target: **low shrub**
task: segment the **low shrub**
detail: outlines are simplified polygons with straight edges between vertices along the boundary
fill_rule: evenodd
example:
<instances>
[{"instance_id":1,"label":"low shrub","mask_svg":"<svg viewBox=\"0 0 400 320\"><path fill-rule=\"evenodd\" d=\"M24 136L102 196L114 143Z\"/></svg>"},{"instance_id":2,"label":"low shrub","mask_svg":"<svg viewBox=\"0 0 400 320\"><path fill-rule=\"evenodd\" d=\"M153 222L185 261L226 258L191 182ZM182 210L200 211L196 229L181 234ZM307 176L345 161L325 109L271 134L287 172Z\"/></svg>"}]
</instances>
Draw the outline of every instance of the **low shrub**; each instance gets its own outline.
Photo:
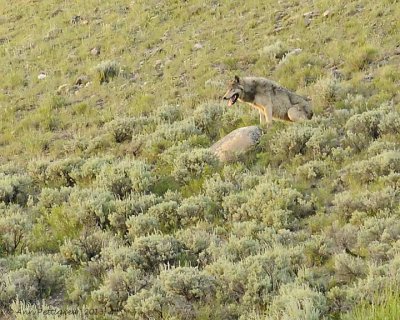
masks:
<instances>
[{"instance_id":1,"label":"low shrub","mask_svg":"<svg viewBox=\"0 0 400 320\"><path fill-rule=\"evenodd\" d=\"M114 202L115 209L109 216L110 224L115 232L121 235L125 235L128 230L126 223L129 218L141 214L145 214L149 208L161 202L162 202L162 198L155 195L151 193L147 195L141 195L136 193L130 195L124 199L116 199ZM156 218L161 219L160 216Z\"/></svg>"},{"instance_id":2,"label":"low shrub","mask_svg":"<svg viewBox=\"0 0 400 320\"><path fill-rule=\"evenodd\" d=\"M193 179L197 179L205 176L210 173L213 168L217 166L218 162L217 158L207 149L195 149L183 153L177 156L172 174L177 180L181 182L186 183Z\"/></svg>"},{"instance_id":3,"label":"low shrub","mask_svg":"<svg viewBox=\"0 0 400 320\"><path fill-rule=\"evenodd\" d=\"M6 273L2 275L1 281L5 286L1 298L3 301L8 300L9 305L18 297L21 301L34 302L44 298L53 297L61 293L65 286L65 279L70 270L67 266L64 266L54 260L52 256L44 255L37 256L33 256L27 263L26 266Z\"/></svg>"},{"instance_id":4,"label":"low shrub","mask_svg":"<svg viewBox=\"0 0 400 320\"><path fill-rule=\"evenodd\" d=\"M286 284L281 287L278 295L274 298L269 310L270 319L283 320L297 319L300 320L317 320L322 318L328 309L326 298L321 292L316 291L305 285L298 285L294 283Z\"/></svg>"},{"instance_id":5,"label":"low shrub","mask_svg":"<svg viewBox=\"0 0 400 320\"><path fill-rule=\"evenodd\" d=\"M160 230L161 227L158 219L150 213L140 214L129 218L126 223L128 230L128 237L131 241L141 236L146 236L154 233Z\"/></svg>"},{"instance_id":6,"label":"low shrub","mask_svg":"<svg viewBox=\"0 0 400 320\"><path fill-rule=\"evenodd\" d=\"M93 290L91 293L92 303L95 308L98 307L112 313L117 312L122 310L129 295L133 295L140 291L144 287L145 287L148 281L140 270L129 268L126 270L122 270L119 266L106 274L104 281L97 290Z\"/></svg>"},{"instance_id":7,"label":"low shrub","mask_svg":"<svg viewBox=\"0 0 400 320\"><path fill-rule=\"evenodd\" d=\"M116 196L122 198L126 197L129 193L134 192L140 193L149 191L154 182L154 178L152 174L150 166L145 163L145 162L137 160L125 160L112 165L103 167L96 179L96 184L101 187L105 188L111 192Z\"/></svg>"},{"instance_id":8,"label":"low shrub","mask_svg":"<svg viewBox=\"0 0 400 320\"><path fill-rule=\"evenodd\" d=\"M34 183L30 177L25 175L7 175L0 172L0 203L3 202L7 204L12 203L18 204L22 206L26 205L28 200L29 196L33 194L35 190L35 186Z\"/></svg>"},{"instance_id":9,"label":"low shrub","mask_svg":"<svg viewBox=\"0 0 400 320\"><path fill-rule=\"evenodd\" d=\"M184 199L181 204L177 209L176 213L178 217L178 226L186 226L193 225L200 221L214 221L218 219L218 215L215 209L216 208L215 204L209 197L201 195L197 195Z\"/></svg>"},{"instance_id":10,"label":"low shrub","mask_svg":"<svg viewBox=\"0 0 400 320\"><path fill-rule=\"evenodd\" d=\"M30 232L32 229L32 220L27 212L23 212L18 206L10 206L3 208L0 203L0 255L6 254L10 255L14 254L18 252L22 253L25 248L27 248L27 244L29 237Z\"/></svg>"},{"instance_id":11,"label":"low shrub","mask_svg":"<svg viewBox=\"0 0 400 320\"><path fill-rule=\"evenodd\" d=\"M116 61L103 61L103 62L99 64L96 68L98 79L100 83L100 84L107 83L119 74L120 70L120 68Z\"/></svg>"}]
</instances>

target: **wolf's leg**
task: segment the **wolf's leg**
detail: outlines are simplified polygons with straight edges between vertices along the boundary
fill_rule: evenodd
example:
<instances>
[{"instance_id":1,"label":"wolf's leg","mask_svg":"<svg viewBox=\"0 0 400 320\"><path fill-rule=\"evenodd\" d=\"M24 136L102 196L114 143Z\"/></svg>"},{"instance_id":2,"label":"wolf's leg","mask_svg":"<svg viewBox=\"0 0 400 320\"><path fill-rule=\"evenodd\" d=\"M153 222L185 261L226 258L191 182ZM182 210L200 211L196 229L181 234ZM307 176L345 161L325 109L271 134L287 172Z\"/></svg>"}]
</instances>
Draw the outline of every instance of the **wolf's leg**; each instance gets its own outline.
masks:
<instances>
[{"instance_id":1,"label":"wolf's leg","mask_svg":"<svg viewBox=\"0 0 400 320\"><path fill-rule=\"evenodd\" d=\"M272 123L273 118L272 117L272 108L270 107L265 107L263 108L264 110L264 114L265 120L268 125L271 125Z\"/></svg>"},{"instance_id":2,"label":"wolf's leg","mask_svg":"<svg viewBox=\"0 0 400 320\"><path fill-rule=\"evenodd\" d=\"M288 111L288 118L293 122L300 122L308 119L307 114L305 111L297 107L291 107Z\"/></svg>"},{"instance_id":3,"label":"wolf's leg","mask_svg":"<svg viewBox=\"0 0 400 320\"><path fill-rule=\"evenodd\" d=\"M261 110L259 110L260 124L263 124L265 121L264 115Z\"/></svg>"}]
</instances>

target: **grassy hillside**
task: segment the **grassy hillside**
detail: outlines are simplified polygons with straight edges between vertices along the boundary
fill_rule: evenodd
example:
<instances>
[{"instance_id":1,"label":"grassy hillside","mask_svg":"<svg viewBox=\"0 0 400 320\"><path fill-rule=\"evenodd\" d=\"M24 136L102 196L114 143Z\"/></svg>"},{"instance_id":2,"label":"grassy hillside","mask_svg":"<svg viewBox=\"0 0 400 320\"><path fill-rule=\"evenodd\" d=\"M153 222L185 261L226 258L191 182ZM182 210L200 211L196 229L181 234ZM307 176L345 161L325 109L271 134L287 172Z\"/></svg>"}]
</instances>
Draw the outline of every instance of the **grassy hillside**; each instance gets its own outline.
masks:
<instances>
[{"instance_id":1,"label":"grassy hillside","mask_svg":"<svg viewBox=\"0 0 400 320\"><path fill-rule=\"evenodd\" d=\"M0 0L0 196L0 316L12 319L59 319L63 313L67 319L359 319L370 308L390 317L398 302L400 221L400 32L400 7L398 1L218 1L110 1ZM258 123L258 113L241 103L229 108L220 100L234 74L264 76L312 99L315 116L311 121L298 124L274 123L265 133L256 149L235 163L222 165L207 149L210 145L236 128Z\"/></svg>"}]
</instances>

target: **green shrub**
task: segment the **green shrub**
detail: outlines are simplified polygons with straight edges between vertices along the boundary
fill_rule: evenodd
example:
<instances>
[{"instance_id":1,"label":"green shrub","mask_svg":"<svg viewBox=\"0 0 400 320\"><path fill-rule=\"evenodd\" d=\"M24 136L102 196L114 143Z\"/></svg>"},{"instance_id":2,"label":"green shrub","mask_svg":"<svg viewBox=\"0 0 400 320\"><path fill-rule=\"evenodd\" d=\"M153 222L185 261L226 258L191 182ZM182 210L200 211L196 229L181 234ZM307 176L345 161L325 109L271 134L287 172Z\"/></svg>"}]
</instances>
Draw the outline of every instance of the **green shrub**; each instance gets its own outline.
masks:
<instances>
[{"instance_id":1,"label":"green shrub","mask_svg":"<svg viewBox=\"0 0 400 320\"><path fill-rule=\"evenodd\" d=\"M348 71L358 71L367 68L370 63L373 62L377 55L378 51L378 49L369 45L365 45L352 53L352 54L349 55L348 60L346 64L346 69L348 69Z\"/></svg>"},{"instance_id":2,"label":"green shrub","mask_svg":"<svg viewBox=\"0 0 400 320\"><path fill-rule=\"evenodd\" d=\"M109 312L116 312L122 310L129 295L133 295L141 290L148 282L140 270L129 268L127 270L123 270L120 268L116 268L107 274L103 284L96 290L92 291L91 295L93 306L96 307L107 310Z\"/></svg>"},{"instance_id":3,"label":"green shrub","mask_svg":"<svg viewBox=\"0 0 400 320\"><path fill-rule=\"evenodd\" d=\"M110 191L100 188L94 189L75 189L70 195L69 204L73 210L71 214L81 223L89 226L94 225L98 225L103 228L107 227L110 223L109 215L115 211L114 199L115 199L114 195Z\"/></svg>"},{"instance_id":4,"label":"green shrub","mask_svg":"<svg viewBox=\"0 0 400 320\"><path fill-rule=\"evenodd\" d=\"M247 201L243 204L238 212L238 215L233 216L234 220L241 221L245 221L251 219L256 219L276 228L280 228L293 227L298 219L311 213L313 209L313 204L306 200L302 194L296 190L291 188L286 188L273 183L267 182L269 183L262 183L253 190Z\"/></svg>"},{"instance_id":5,"label":"green shrub","mask_svg":"<svg viewBox=\"0 0 400 320\"><path fill-rule=\"evenodd\" d=\"M61 187L60 189L46 188L42 188L38 200L37 207L42 210L47 210L57 206L60 206L68 202L69 198L70 195L73 190L73 188L67 187Z\"/></svg>"},{"instance_id":6,"label":"green shrub","mask_svg":"<svg viewBox=\"0 0 400 320\"><path fill-rule=\"evenodd\" d=\"M147 192L154 183L154 178L152 175L150 166L145 163L146 162L135 160L125 160L118 163L103 167L96 179L96 184L101 187L105 187L116 196L122 198L126 197L130 192Z\"/></svg>"},{"instance_id":7,"label":"green shrub","mask_svg":"<svg viewBox=\"0 0 400 320\"><path fill-rule=\"evenodd\" d=\"M361 303L356 305L354 309L350 312L346 314L341 318L344 320L396 320L400 311L399 307L400 301L399 292L397 288L392 289L391 287L387 288L383 288L383 290L379 292L375 291L375 295L372 301L361 301Z\"/></svg>"},{"instance_id":8,"label":"green shrub","mask_svg":"<svg viewBox=\"0 0 400 320\"><path fill-rule=\"evenodd\" d=\"M219 128L215 124L220 122L221 118L223 114L224 110L222 106L217 104L205 103L196 108L193 114L193 120L195 124L196 128L200 129L202 133L207 134L212 140L218 137L219 132Z\"/></svg>"},{"instance_id":9,"label":"green shrub","mask_svg":"<svg viewBox=\"0 0 400 320\"><path fill-rule=\"evenodd\" d=\"M279 294L274 299L269 310L272 319L287 320L293 319L304 320L316 320L321 319L328 309L326 299L322 293L314 290L308 286L293 284L287 284L280 287Z\"/></svg>"},{"instance_id":10,"label":"green shrub","mask_svg":"<svg viewBox=\"0 0 400 320\"><path fill-rule=\"evenodd\" d=\"M207 266L205 270L215 277L218 288L217 293L220 302L227 306L241 304L241 309L236 311L242 314L255 310L262 311L271 303L273 296L277 294L281 286L293 281L303 261L303 256L301 248L283 248L279 246L274 246L276 247L263 253L250 256L238 263L232 263L222 258Z\"/></svg>"},{"instance_id":11,"label":"green shrub","mask_svg":"<svg viewBox=\"0 0 400 320\"><path fill-rule=\"evenodd\" d=\"M150 319L161 320L164 318L165 310L168 305L168 299L164 296L166 295L157 288L142 289L139 293L130 296L127 301L125 306L125 310L129 316L133 319L138 320L149 318Z\"/></svg>"},{"instance_id":12,"label":"green shrub","mask_svg":"<svg viewBox=\"0 0 400 320\"><path fill-rule=\"evenodd\" d=\"M253 306L265 307L270 301L271 303L272 294L276 294L282 285L293 281L304 259L302 251L302 248L280 248L279 246L275 246L272 250L267 251L264 253L249 257L243 261L243 267L246 273L245 291L243 297L243 301L249 309Z\"/></svg>"},{"instance_id":13,"label":"green shrub","mask_svg":"<svg viewBox=\"0 0 400 320\"><path fill-rule=\"evenodd\" d=\"M210 302L213 298L215 294L215 281L213 277L193 267L176 267L178 268L168 269L161 271L159 277L162 290L166 291L166 296L177 299L177 302L183 298L189 302L197 301L202 302ZM178 303L173 303L176 307Z\"/></svg>"},{"instance_id":14,"label":"green shrub","mask_svg":"<svg viewBox=\"0 0 400 320\"><path fill-rule=\"evenodd\" d=\"M396 207L399 201L397 191L391 187L387 187L377 191L372 191L366 190L361 192L355 193L351 191L345 191L341 193L336 194L333 203L333 210L341 216L344 217L349 217L353 212L358 211L365 212L371 215L375 214L382 210L390 210Z\"/></svg>"},{"instance_id":15,"label":"green shrub","mask_svg":"<svg viewBox=\"0 0 400 320\"><path fill-rule=\"evenodd\" d=\"M162 264L175 265L177 264L182 255L184 247L180 242L171 236L155 235L151 235L149 236L136 238L132 245L132 250L137 253L140 257L140 268L146 271L154 271L158 269Z\"/></svg>"},{"instance_id":16,"label":"green shrub","mask_svg":"<svg viewBox=\"0 0 400 320\"><path fill-rule=\"evenodd\" d=\"M345 144L359 151L368 146L370 142L379 138L381 134L380 129L380 123L387 112L387 110L384 106L379 109L367 111L359 114L356 114L349 118L345 125L346 134L347 136L345 142Z\"/></svg>"},{"instance_id":17,"label":"green shrub","mask_svg":"<svg viewBox=\"0 0 400 320\"><path fill-rule=\"evenodd\" d=\"M102 265L106 267L108 270L119 267L126 269L130 267L139 267L141 259L137 252L129 246L125 246L121 243L115 242L117 241L113 241L107 245L109 246L104 247L101 251L101 255L102 259L101 258Z\"/></svg>"},{"instance_id":18,"label":"green shrub","mask_svg":"<svg viewBox=\"0 0 400 320\"><path fill-rule=\"evenodd\" d=\"M24 212L17 206L10 206L4 210L2 209L0 203L0 254L14 254L19 251L20 253L26 248L28 239L29 239L29 234L32 228L32 222L28 212Z\"/></svg>"},{"instance_id":19,"label":"green shrub","mask_svg":"<svg viewBox=\"0 0 400 320\"><path fill-rule=\"evenodd\" d=\"M352 274L349 277L354 279L352 284L344 286L335 286L328 292L327 296L330 301L331 306L337 310L334 311L346 312L352 309L357 310L357 307L366 303L370 305L374 305L385 304L388 293L392 290L398 291L398 287L400 283L398 272L399 260L395 258L387 264L382 265L375 263L367 263L358 259L357 263L353 262L346 272L347 275ZM363 274L362 278L355 279L356 274L353 274L354 268L356 268L356 272L362 272ZM344 320L349 318L345 315Z\"/></svg>"},{"instance_id":20,"label":"green shrub","mask_svg":"<svg viewBox=\"0 0 400 320\"><path fill-rule=\"evenodd\" d=\"M244 306L242 298L245 292L245 284L248 273L244 268L243 264L232 263L223 259L219 259L206 266L205 270L216 279L217 297L214 310L217 311L218 305L221 307L221 315L234 319L237 318L247 310L247 306ZM251 308L254 309L255 305Z\"/></svg>"},{"instance_id":21,"label":"green shrub","mask_svg":"<svg viewBox=\"0 0 400 320\"><path fill-rule=\"evenodd\" d=\"M247 108L241 108L234 107L225 109L223 114L222 114L219 127L215 128L215 130L219 129L218 136L216 131L214 134L216 138L228 134L232 131L240 127L247 125L251 125L256 123L257 119L256 112L252 112ZM210 137L213 138L213 136Z\"/></svg>"},{"instance_id":22,"label":"green shrub","mask_svg":"<svg viewBox=\"0 0 400 320\"><path fill-rule=\"evenodd\" d=\"M98 77L100 84L107 83L119 74L120 70L120 68L117 63L118 62L112 61L104 61L96 67L96 69Z\"/></svg>"},{"instance_id":23,"label":"green shrub","mask_svg":"<svg viewBox=\"0 0 400 320\"><path fill-rule=\"evenodd\" d=\"M100 285L105 273L106 273L105 268L99 261L86 263L88 264L82 267L71 274L66 280L66 286L68 299L73 303L79 305L86 304L90 298L91 292L97 289Z\"/></svg>"},{"instance_id":24,"label":"green shrub","mask_svg":"<svg viewBox=\"0 0 400 320\"><path fill-rule=\"evenodd\" d=\"M297 54L291 54L286 57L278 66L275 72L275 76L279 83L288 88L295 91L297 88L302 87L315 83L323 74L323 69L322 65L323 63L320 58L305 50Z\"/></svg>"},{"instance_id":25,"label":"green shrub","mask_svg":"<svg viewBox=\"0 0 400 320\"><path fill-rule=\"evenodd\" d=\"M190 180L199 178L205 175L212 170L212 168L217 166L218 162L216 157L207 149L195 149L183 153L177 156L176 160L174 164L174 169L172 173L175 178L179 181L184 182L189 182Z\"/></svg>"},{"instance_id":26,"label":"green shrub","mask_svg":"<svg viewBox=\"0 0 400 320\"><path fill-rule=\"evenodd\" d=\"M111 239L110 235L106 234L105 232L93 230L84 230L78 238L74 239L66 239L63 245L60 246L60 253L63 258L66 262L70 264L77 265L94 260L99 259L101 251Z\"/></svg>"},{"instance_id":27,"label":"green shrub","mask_svg":"<svg viewBox=\"0 0 400 320\"><path fill-rule=\"evenodd\" d=\"M387 151L379 154L379 155L369 158L371 159L354 162L348 166L343 169L343 177L345 181L356 181L362 183L369 183L392 173L400 173L400 153L397 151Z\"/></svg>"},{"instance_id":28,"label":"green shrub","mask_svg":"<svg viewBox=\"0 0 400 320\"><path fill-rule=\"evenodd\" d=\"M223 180L219 174L214 174L213 176L204 181L204 182L203 186L205 195L209 197L215 203L221 203L226 196L236 189L234 183L230 182L232 181Z\"/></svg>"},{"instance_id":29,"label":"green shrub","mask_svg":"<svg viewBox=\"0 0 400 320\"><path fill-rule=\"evenodd\" d=\"M376 156L382 153L390 151L397 151L398 147L396 143L394 142L379 139L377 140L372 142L369 146L367 150L367 155L370 156Z\"/></svg>"},{"instance_id":30,"label":"green shrub","mask_svg":"<svg viewBox=\"0 0 400 320\"><path fill-rule=\"evenodd\" d=\"M211 243L207 251L211 256L215 260L222 258L231 261L237 262L242 260L248 257L248 256L255 255L261 252L261 246L259 241L245 236L240 238L234 235L231 235L228 240L221 245L220 241L216 241Z\"/></svg>"},{"instance_id":31,"label":"green shrub","mask_svg":"<svg viewBox=\"0 0 400 320\"><path fill-rule=\"evenodd\" d=\"M263 56L272 59L277 59L279 60L283 58L290 50L290 49L287 44L279 40L277 40L277 41L270 45L265 46L261 49L259 51L260 56Z\"/></svg>"},{"instance_id":32,"label":"green shrub","mask_svg":"<svg viewBox=\"0 0 400 320\"><path fill-rule=\"evenodd\" d=\"M26 205L27 202L30 195L32 195L35 189L32 179L30 177L23 175L6 175L0 172L0 203L3 202L7 204L12 203L18 204L22 206Z\"/></svg>"},{"instance_id":33,"label":"green shrub","mask_svg":"<svg viewBox=\"0 0 400 320\"><path fill-rule=\"evenodd\" d=\"M10 303L18 297L21 300L29 302L34 302L43 298L51 297L61 293L65 285L65 278L69 272L69 268L55 261L52 256L38 255L40 256L34 256L27 262L26 266L17 270L14 270L2 275L2 281L5 285L4 291L2 300L5 295Z\"/></svg>"},{"instance_id":34,"label":"green shrub","mask_svg":"<svg viewBox=\"0 0 400 320\"><path fill-rule=\"evenodd\" d=\"M114 143L114 139L112 135L108 133L104 133L106 134L99 134L92 138L88 141L82 140L77 143L77 147L78 149L83 151L87 154L92 155L97 155L113 147Z\"/></svg>"},{"instance_id":35,"label":"green shrub","mask_svg":"<svg viewBox=\"0 0 400 320\"><path fill-rule=\"evenodd\" d=\"M305 261L307 266L321 266L328 261L334 251L332 248L333 246L330 234L326 235L324 234L322 235L314 235L305 243L304 254ZM312 283L312 281L308 280L308 283ZM340 248L343 249L343 247Z\"/></svg>"},{"instance_id":36,"label":"green shrub","mask_svg":"<svg viewBox=\"0 0 400 320\"><path fill-rule=\"evenodd\" d=\"M299 178L299 180L311 181L315 181L320 179L324 177L329 174L329 165L324 161L318 160L314 160L316 161L310 161L300 166L296 169L296 174Z\"/></svg>"},{"instance_id":37,"label":"green shrub","mask_svg":"<svg viewBox=\"0 0 400 320\"><path fill-rule=\"evenodd\" d=\"M156 232L160 230L160 223L157 217L156 217L150 213L140 214L136 216L133 216L128 219L126 223L128 230L128 236L131 241L138 237L142 236L146 236Z\"/></svg>"},{"instance_id":38,"label":"green shrub","mask_svg":"<svg viewBox=\"0 0 400 320\"><path fill-rule=\"evenodd\" d=\"M143 290L137 294L129 297L125 308L129 315L135 319L141 319L149 316L155 319L162 319L164 314L167 318L174 317L180 319L197 318L199 315L199 307L208 305L212 300L215 294L215 286L213 278L195 268L187 267L179 267L177 268L162 270L156 282L150 290Z\"/></svg>"},{"instance_id":39,"label":"green shrub","mask_svg":"<svg viewBox=\"0 0 400 320\"><path fill-rule=\"evenodd\" d=\"M138 237L132 242L131 247L118 246L112 245L103 249L101 254L105 263L115 267L119 265L124 269L128 268L129 266L140 269L146 272L156 272L163 264L176 265L182 256L184 248L180 242L171 236L157 235L148 235L150 236Z\"/></svg>"},{"instance_id":40,"label":"green shrub","mask_svg":"<svg viewBox=\"0 0 400 320\"><path fill-rule=\"evenodd\" d=\"M33 161L28 164L28 170L30 174L33 179L46 185L52 187L59 187L63 186L70 187L74 186L76 182L71 175L72 171L77 171L81 167L84 162L81 158L77 157L68 158L54 161L53 162L44 160L37 160Z\"/></svg>"},{"instance_id":41,"label":"green shrub","mask_svg":"<svg viewBox=\"0 0 400 320\"><path fill-rule=\"evenodd\" d=\"M46 169L46 184L51 185L60 186L73 187L76 182L71 175L72 172L80 169L84 162L81 158L76 158L70 157L72 158L68 158L51 162L49 164Z\"/></svg>"},{"instance_id":42,"label":"green shrub","mask_svg":"<svg viewBox=\"0 0 400 320\"><path fill-rule=\"evenodd\" d=\"M198 222L203 220L208 221L214 221L219 218L215 209L215 204L209 197L201 195L197 195L199 196L194 196L184 199L181 204L178 208L176 212L178 219L178 226L186 226L195 224Z\"/></svg>"},{"instance_id":43,"label":"green shrub","mask_svg":"<svg viewBox=\"0 0 400 320\"><path fill-rule=\"evenodd\" d=\"M350 283L361 277L365 276L366 272L366 263L362 259L358 257L354 257L350 255L345 253L341 253L334 256L334 261L335 279L338 283L343 284Z\"/></svg>"},{"instance_id":44,"label":"green shrub","mask_svg":"<svg viewBox=\"0 0 400 320\"><path fill-rule=\"evenodd\" d=\"M238 193L232 193L224 197L222 204L223 212L225 220L229 220L230 221L234 220L236 221L241 220L240 218L242 211L242 205L246 203L249 199L250 195L245 192L242 192Z\"/></svg>"},{"instance_id":45,"label":"green shrub","mask_svg":"<svg viewBox=\"0 0 400 320\"><path fill-rule=\"evenodd\" d=\"M332 128L318 128L313 131L312 137L311 135L310 139L306 142L307 153L314 159L324 159L331 154L334 149L339 146L340 137L336 129Z\"/></svg>"},{"instance_id":46,"label":"green shrub","mask_svg":"<svg viewBox=\"0 0 400 320\"><path fill-rule=\"evenodd\" d=\"M119 118L115 119L107 124L106 130L111 132L111 133L114 138L115 142L120 143L132 140L133 135L137 134L142 131L144 127L149 123L149 119L145 117L134 117L130 118Z\"/></svg>"},{"instance_id":47,"label":"green shrub","mask_svg":"<svg viewBox=\"0 0 400 320\"><path fill-rule=\"evenodd\" d=\"M71 176L74 180L85 183L91 182L101 173L104 168L112 165L114 161L114 157L106 156L104 157L93 157L86 159L82 165L71 172Z\"/></svg>"},{"instance_id":48,"label":"green shrub","mask_svg":"<svg viewBox=\"0 0 400 320\"><path fill-rule=\"evenodd\" d=\"M178 105L164 105L154 110L154 114L155 118L159 119L162 121L170 124L177 121L182 120L182 107Z\"/></svg>"},{"instance_id":49,"label":"green shrub","mask_svg":"<svg viewBox=\"0 0 400 320\"><path fill-rule=\"evenodd\" d=\"M332 77L324 77L317 80L315 84L310 88L310 97L312 101L313 109L314 113L318 114L329 111L335 108L336 103L343 95L343 90L340 85L338 81Z\"/></svg>"},{"instance_id":50,"label":"green shrub","mask_svg":"<svg viewBox=\"0 0 400 320\"><path fill-rule=\"evenodd\" d=\"M157 126L157 127L153 133L149 135L141 136L138 138L144 140L145 154L153 153L157 154L161 153L178 142L181 142L197 136L201 134L201 132L195 125L191 119L184 119L184 120L171 123L163 123Z\"/></svg>"},{"instance_id":51,"label":"green shrub","mask_svg":"<svg viewBox=\"0 0 400 320\"><path fill-rule=\"evenodd\" d=\"M126 223L129 217L141 214L145 214L149 208L161 202L162 198L155 195L155 194L142 195L134 193L130 195L124 199L117 199L114 203L115 207L115 211L111 213L109 217L110 223L114 230L119 234L125 235L127 231L127 227ZM160 221L162 224L161 218L157 217Z\"/></svg>"},{"instance_id":52,"label":"green shrub","mask_svg":"<svg viewBox=\"0 0 400 320\"><path fill-rule=\"evenodd\" d=\"M180 218L177 211L179 204L178 202L172 200L168 201L164 201L153 206L148 209L148 215L159 221L162 229L167 231L172 230L180 226Z\"/></svg>"},{"instance_id":53,"label":"green shrub","mask_svg":"<svg viewBox=\"0 0 400 320\"><path fill-rule=\"evenodd\" d=\"M383 115L383 116L379 124L379 131L381 135L394 134L399 134L400 132L400 114L397 110L393 109L395 108L387 107L387 113Z\"/></svg>"},{"instance_id":54,"label":"green shrub","mask_svg":"<svg viewBox=\"0 0 400 320\"><path fill-rule=\"evenodd\" d=\"M184 244L185 248L187 248L193 256L193 263L201 266L205 266L211 258L209 251L207 250L212 242L218 241L218 237L210 231L202 229L204 226L203 224L199 224L196 226L178 230L176 234L176 239Z\"/></svg>"},{"instance_id":55,"label":"green shrub","mask_svg":"<svg viewBox=\"0 0 400 320\"><path fill-rule=\"evenodd\" d=\"M273 137L269 142L269 148L274 155L274 160L280 162L286 161L298 155L304 155L306 151L306 144L312 136L314 132L314 128L303 126L291 126L283 132L278 132L279 137Z\"/></svg>"},{"instance_id":56,"label":"green shrub","mask_svg":"<svg viewBox=\"0 0 400 320\"><path fill-rule=\"evenodd\" d=\"M395 217L390 216L388 217L369 217L365 218L357 233L357 245L363 253L373 261L380 262L388 260L393 253L393 247L396 241L396 235L400 230L400 225Z\"/></svg>"}]
</instances>

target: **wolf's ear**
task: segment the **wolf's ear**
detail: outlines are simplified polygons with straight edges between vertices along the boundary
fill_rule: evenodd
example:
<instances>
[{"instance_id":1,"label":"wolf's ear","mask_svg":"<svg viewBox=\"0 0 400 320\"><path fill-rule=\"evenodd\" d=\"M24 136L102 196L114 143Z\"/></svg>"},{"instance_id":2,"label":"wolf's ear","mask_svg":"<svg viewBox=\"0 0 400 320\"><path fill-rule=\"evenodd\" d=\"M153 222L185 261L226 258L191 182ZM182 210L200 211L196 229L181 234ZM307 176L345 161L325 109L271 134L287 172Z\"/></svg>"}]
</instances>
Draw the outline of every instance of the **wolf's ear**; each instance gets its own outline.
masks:
<instances>
[{"instance_id":1,"label":"wolf's ear","mask_svg":"<svg viewBox=\"0 0 400 320\"><path fill-rule=\"evenodd\" d=\"M240 83L240 79L236 74L235 77L235 83Z\"/></svg>"}]
</instances>

